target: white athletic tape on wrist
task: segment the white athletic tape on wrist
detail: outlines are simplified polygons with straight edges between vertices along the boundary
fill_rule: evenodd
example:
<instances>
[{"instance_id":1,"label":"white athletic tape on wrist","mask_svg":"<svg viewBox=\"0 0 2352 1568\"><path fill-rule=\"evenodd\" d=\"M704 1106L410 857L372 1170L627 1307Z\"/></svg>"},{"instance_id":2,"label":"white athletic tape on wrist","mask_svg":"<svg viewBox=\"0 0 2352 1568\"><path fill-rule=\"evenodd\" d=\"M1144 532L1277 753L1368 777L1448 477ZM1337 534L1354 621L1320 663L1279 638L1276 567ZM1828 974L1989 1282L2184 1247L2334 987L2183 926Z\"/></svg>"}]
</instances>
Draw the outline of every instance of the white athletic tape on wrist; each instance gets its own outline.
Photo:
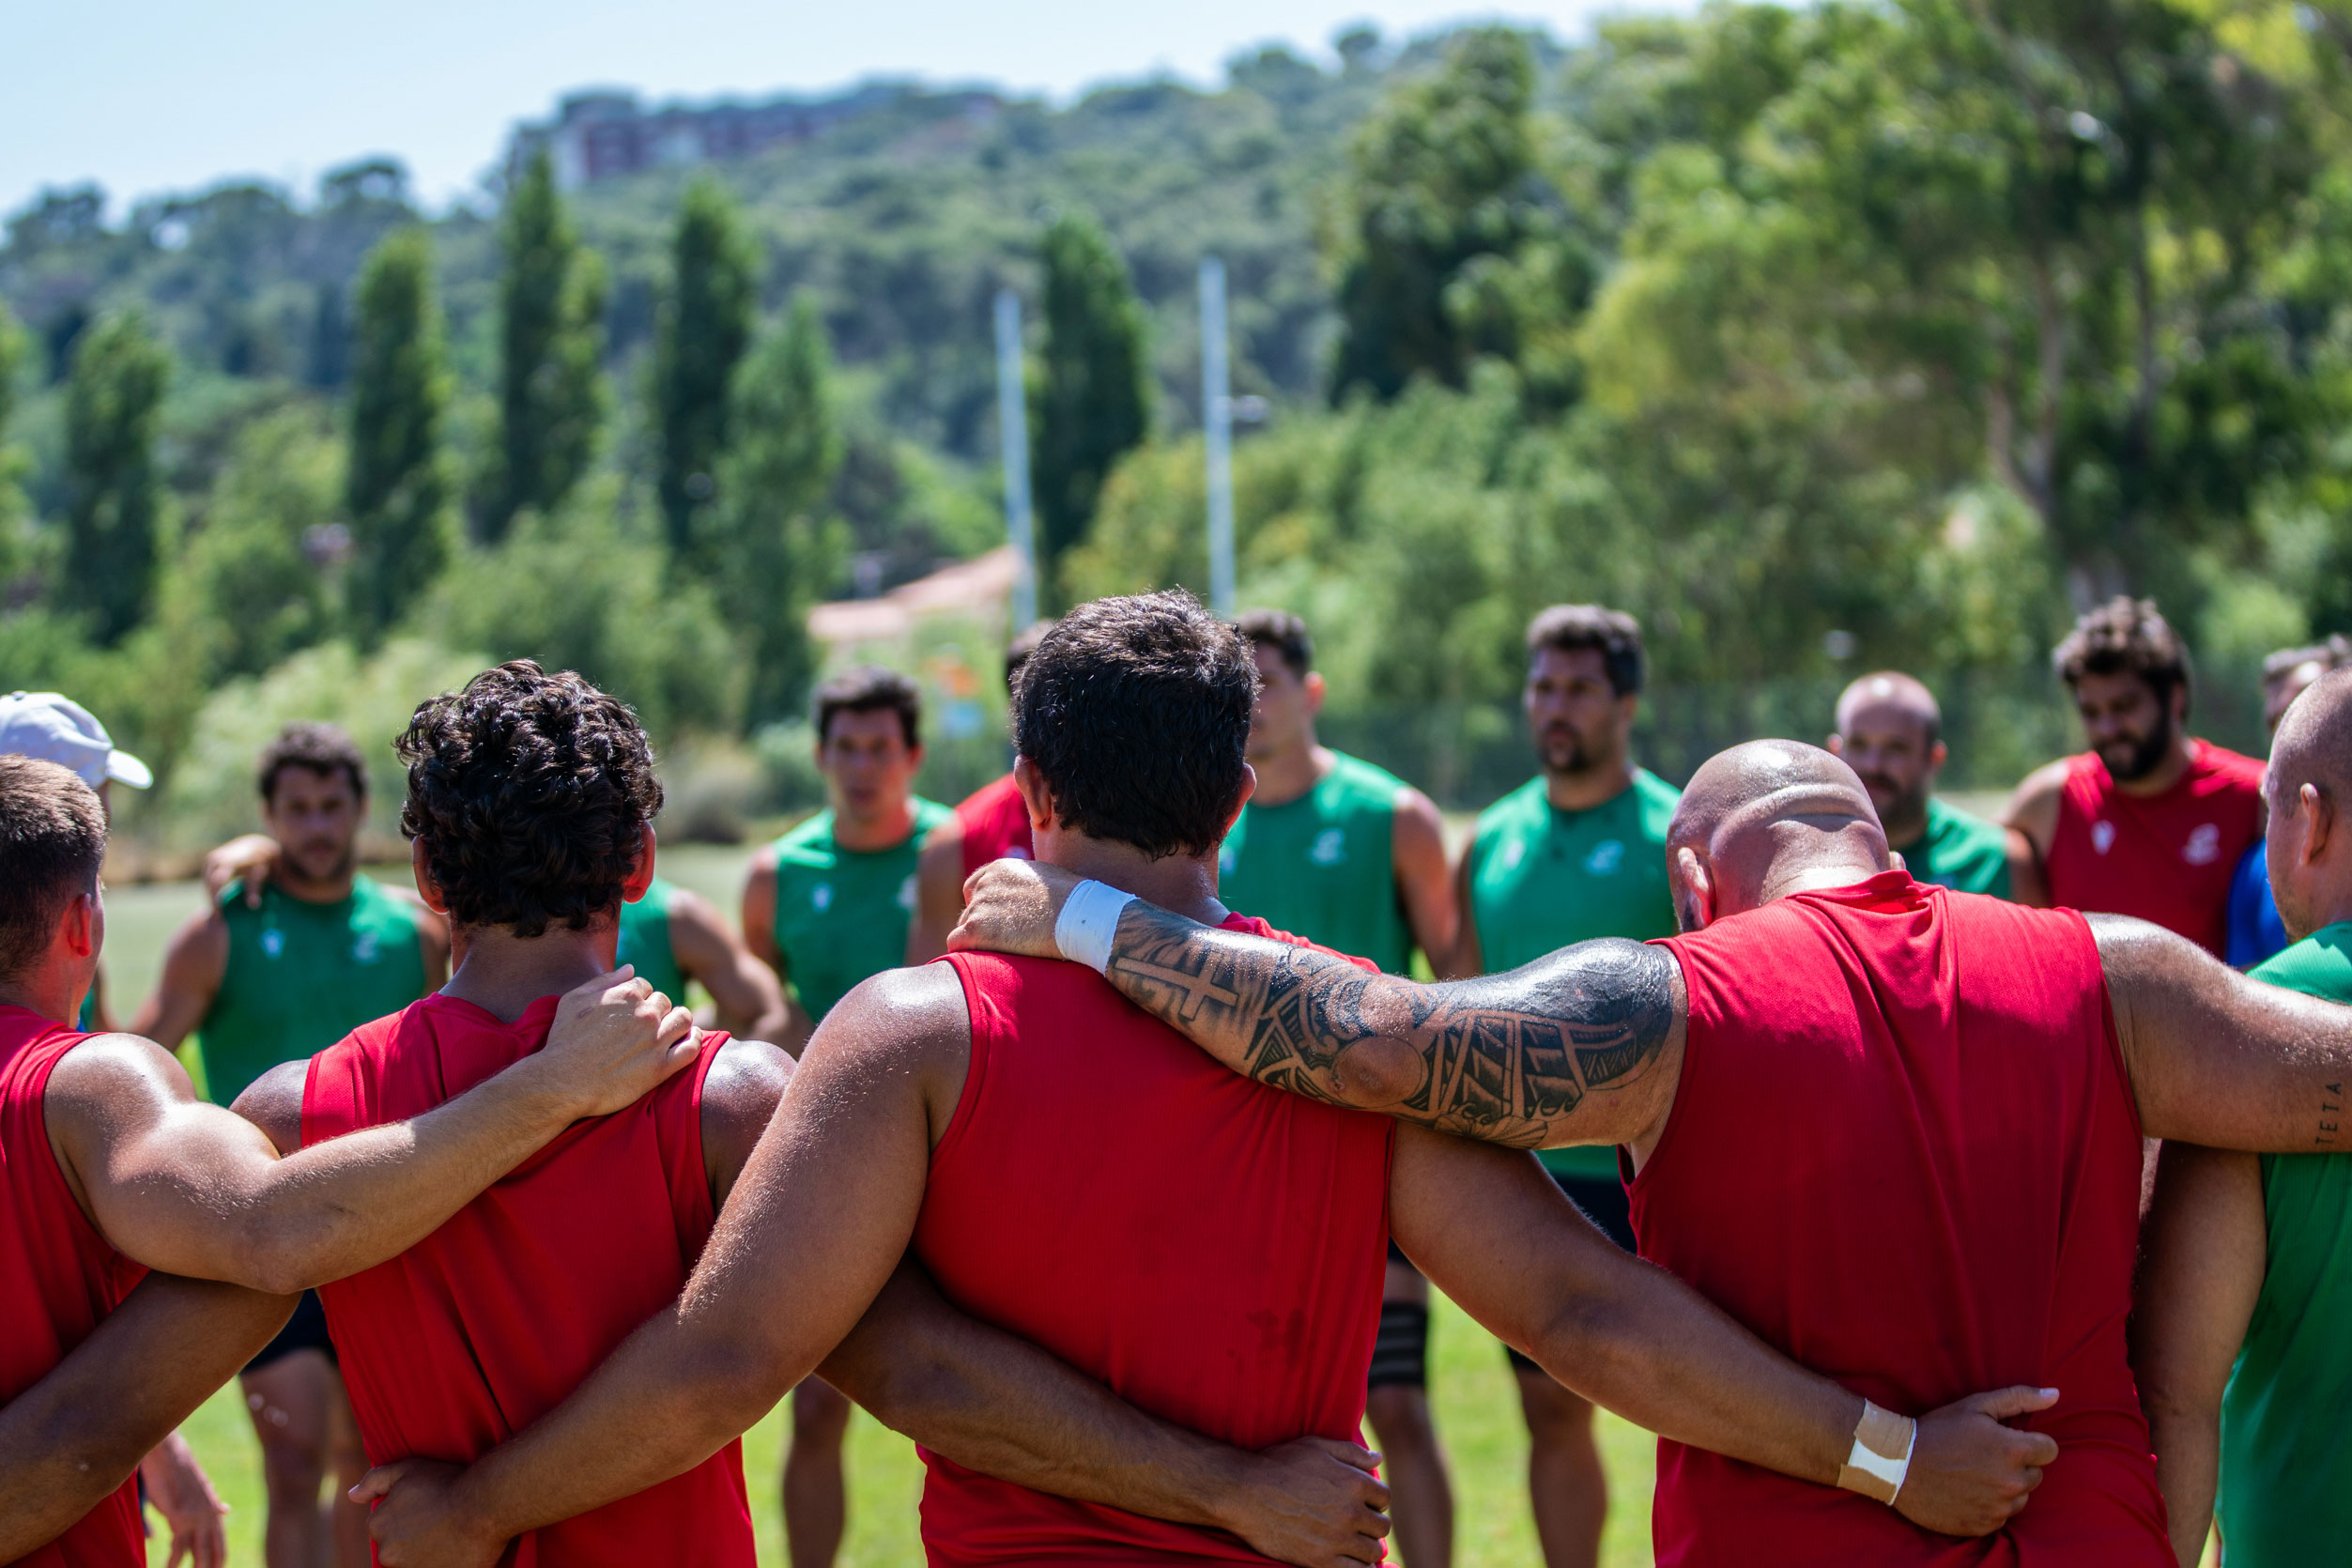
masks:
<instances>
[{"instance_id":1,"label":"white athletic tape on wrist","mask_svg":"<svg viewBox=\"0 0 2352 1568\"><path fill-rule=\"evenodd\" d=\"M1098 881L1085 880L1073 888L1057 919L1054 931L1057 947L1065 959L1084 964L1107 976L1114 936L1123 910L1135 897Z\"/></svg>"},{"instance_id":2,"label":"white athletic tape on wrist","mask_svg":"<svg viewBox=\"0 0 2352 1568\"><path fill-rule=\"evenodd\" d=\"M1898 1416L1866 1400L1865 1410L1855 1429L1852 1451L1836 1482L1839 1487L1868 1496L1892 1506L1904 1483L1916 1437L1917 1423L1914 1419Z\"/></svg>"}]
</instances>

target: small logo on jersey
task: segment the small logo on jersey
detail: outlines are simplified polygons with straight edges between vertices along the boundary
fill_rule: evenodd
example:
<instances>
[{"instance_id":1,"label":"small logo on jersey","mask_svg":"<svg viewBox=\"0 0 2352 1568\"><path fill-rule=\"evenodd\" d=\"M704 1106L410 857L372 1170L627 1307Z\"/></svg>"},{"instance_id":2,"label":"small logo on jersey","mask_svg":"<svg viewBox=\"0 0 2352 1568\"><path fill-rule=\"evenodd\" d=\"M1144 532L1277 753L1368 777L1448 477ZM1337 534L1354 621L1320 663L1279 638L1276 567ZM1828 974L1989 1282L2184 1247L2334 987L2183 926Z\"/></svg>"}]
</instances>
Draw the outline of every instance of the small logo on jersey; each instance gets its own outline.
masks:
<instances>
[{"instance_id":1,"label":"small logo on jersey","mask_svg":"<svg viewBox=\"0 0 2352 1568\"><path fill-rule=\"evenodd\" d=\"M264 930L260 939L260 945L267 958L274 960L281 956L284 944L283 932L275 927Z\"/></svg>"},{"instance_id":2,"label":"small logo on jersey","mask_svg":"<svg viewBox=\"0 0 2352 1568\"><path fill-rule=\"evenodd\" d=\"M1325 830L1317 836L1309 851L1308 858L1315 865L1329 867L1339 865L1346 859L1345 830L1335 827Z\"/></svg>"},{"instance_id":3,"label":"small logo on jersey","mask_svg":"<svg viewBox=\"0 0 2352 1568\"><path fill-rule=\"evenodd\" d=\"M813 885L810 894L810 902L813 909L822 914L828 910L833 898L833 891L829 884L820 884Z\"/></svg>"},{"instance_id":4,"label":"small logo on jersey","mask_svg":"<svg viewBox=\"0 0 2352 1568\"><path fill-rule=\"evenodd\" d=\"M1516 869L1525 856L1525 844L1522 839L1513 838L1505 843L1499 857L1500 870L1507 872Z\"/></svg>"},{"instance_id":5,"label":"small logo on jersey","mask_svg":"<svg viewBox=\"0 0 2352 1568\"><path fill-rule=\"evenodd\" d=\"M351 951L352 961L370 965L377 960L380 946L377 933L371 930L360 933L354 942Z\"/></svg>"},{"instance_id":6,"label":"small logo on jersey","mask_svg":"<svg viewBox=\"0 0 2352 1568\"><path fill-rule=\"evenodd\" d=\"M2218 824L2206 823L2196 826L2182 852L2184 860L2194 867L2211 864L2219 858L2221 853L2221 836Z\"/></svg>"},{"instance_id":7,"label":"small logo on jersey","mask_svg":"<svg viewBox=\"0 0 2352 1568\"><path fill-rule=\"evenodd\" d=\"M2110 822L2102 820L2094 823L2091 832L2092 844L2096 853L2102 855L2109 853L2116 836L2116 827Z\"/></svg>"},{"instance_id":8,"label":"small logo on jersey","mask_svg":"<svg viewBox=\"0 0 2352 1568\"><path fill-rule=\"evenodd\" d=\"M1624 845L1621 840L1609 839L1596 844L1585 858L1583 865L1587 873L1595 876L1606 876L1615 873L1623 860Z\"/></svg>"},{"instance_id":9,"label":"small logo on jersey","mask_svg":"<svg viewBox=\"0 0 2352 1568\"><path fill-rule=\"evenodd\" d=\"M903 911L911 913L915 909L917 899L917 884L915 875L910 874L902 881L896 898L897 904Z\"/></svg>"}]
</instances>

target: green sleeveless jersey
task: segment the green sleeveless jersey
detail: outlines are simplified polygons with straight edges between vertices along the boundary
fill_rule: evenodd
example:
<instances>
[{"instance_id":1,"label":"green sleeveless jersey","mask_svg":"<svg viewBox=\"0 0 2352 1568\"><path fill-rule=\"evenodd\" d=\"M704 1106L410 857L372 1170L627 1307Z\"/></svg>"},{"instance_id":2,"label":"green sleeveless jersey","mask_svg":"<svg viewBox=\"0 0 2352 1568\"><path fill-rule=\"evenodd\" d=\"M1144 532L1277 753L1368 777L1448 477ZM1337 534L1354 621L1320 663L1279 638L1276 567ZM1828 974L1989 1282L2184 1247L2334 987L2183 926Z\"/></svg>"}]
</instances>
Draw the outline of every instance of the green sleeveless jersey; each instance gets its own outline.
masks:
<instances>
[{"instance_id":1,"label":"green sleeveless jersey","mask_svg":"<svg viewBox=\"0 0 2352 1568\"><path fill-rule=\"evenodd\" d=\"M2008 899L2011 893L2005 833L1998 825L1957 809L1931 796L1926 806L1926 829L1920 840L1901 852L1910 873L1916 881L1961 891Z\"/></svg>"},{"instance_id":2,"label":"green sleeveless jersey","mask_svg":"<svg viewBox=\"0 0 2352 1568\"><path fill-rule=\"evenodd\" d=\"M308 1057L336 1043L359 1025L400 1010L425 994L421 941L423 912L362 874L346 899L325 905L294 899L273 884L265 887L259 910L245 907L241 884L231 884L219 903L229 930L229 954L223 982L197 1030L208 1094L217 1104L228 1105L258 1076L281 1063Z\"/></svg>"},{"instance_id":3,"label":"green sleeveless jersey","mask_svg":"<svg viewBox=\"0 0 2352 1568\"><path fill-rule=\"evenodd\" d=\"M1645 940L1675 934L1676 923L1667 880L1664 845L1680 792L1645 770L1636 769L1633 785L1606 802L1578 812L1554 807L1541 776L1481 813L1468 853L1468 910L1487 973L1511 970L1571 944L1604 937ZM1541 1150L1540 1159L1557 1175L1606 1178L1617 1176L1615 1153L1607 1146Z\"/></svg>"},{"instance_id":4,"label":"green sleeveless jersey","mask_svg":"<svg viewBox=\"0 0 2352 1568\"><path fill-rule=\"evenodd\" d=\"M640 899L622 905L616 964L634 964L637 975L681 1006L684 1002L686 979L675 958L669 930L669 900L676 888L656 875Z\"/></svg>"},{"instance_id":5,"label":"green sleeveless jersey","mask_svg":"<svg viewBox=\"0 0 2352 1568\"><path fill-rule=\"evenodd\" d=\"M1246 806L1220 851L1220 899L1233 909L1345 954L1371 960L1390 974L1403 974L1414 946L1393 878L1392 830L1395 799L1407 787L1394 776L1362 761L1334 752L1335 766L1303 795L1276 807Z\"/></svg>"},{"instance_id":6,"label":"green sleeveless jersey","mask_svg":"<svg viewBox=\"0 0 2352 1568\"><path fill-rule=\"evenodd\" d=\"M820 1021L846 992L873 974L904 964L908 932L916 899L916 868L922 842L930 830L952 814L949 807L918 798L913 800L914 828L906 839L888 849L870 852L845 851L835 842L833 811L824 810L776 840L776 890L774 924L776 961L812 1021Z\"/></svg>"},{"instance_id":7,"label":"green sleeveless jersey","mask_svg":"<svg viewBox=\"0 0 2352 1568\"><path fill-rule=\"evenodd\" d=\"M2227 1568L2296 1568L2342 1560L2352 1534L2352 1426L2344 1417L2352 1391L2352 1154L2264 1155L2260 1160L2267 1236L2267 1271L2222 1406L2218 1514ZM2254 978L2338 1003L2352 1003L2352 922L2323 929L2252 970Z\"/></svg>"}]
</instances>

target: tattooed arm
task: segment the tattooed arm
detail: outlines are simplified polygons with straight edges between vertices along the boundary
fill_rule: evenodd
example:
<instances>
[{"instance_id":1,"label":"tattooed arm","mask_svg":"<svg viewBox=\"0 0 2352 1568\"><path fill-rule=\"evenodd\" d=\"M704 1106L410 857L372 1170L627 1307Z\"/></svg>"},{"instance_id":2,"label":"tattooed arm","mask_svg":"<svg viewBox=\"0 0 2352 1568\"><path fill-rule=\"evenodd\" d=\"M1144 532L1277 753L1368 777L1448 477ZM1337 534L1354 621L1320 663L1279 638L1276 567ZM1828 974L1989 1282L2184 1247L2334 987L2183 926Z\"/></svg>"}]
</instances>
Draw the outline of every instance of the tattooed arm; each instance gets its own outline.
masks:
<instances>
[{"instance_id":1,"label":"tattooed arm","mask_svg":"<svg viewBox=\"0 0 2352 1568\"><path fill-rule=\"evenodd\" d=\"M1125 906L1113 944L1108 978L1129 998L1180 1031L1233 1070L1306 1097L1388 1115L1446 1132L1524 1148L1576 1144L1635 1143L1662 1125L1671 1105L1683 1044L1685 1000L1679 966L1665 950L1614 939L1579 944L1511 973L1430 986L1370 973L1331 955L1200 925L1139 900ZM965 915L949 945L1058 956L1052 930L1074 877L1047 864L998 862L973 878Z\"/></svg>"}]
</instances>

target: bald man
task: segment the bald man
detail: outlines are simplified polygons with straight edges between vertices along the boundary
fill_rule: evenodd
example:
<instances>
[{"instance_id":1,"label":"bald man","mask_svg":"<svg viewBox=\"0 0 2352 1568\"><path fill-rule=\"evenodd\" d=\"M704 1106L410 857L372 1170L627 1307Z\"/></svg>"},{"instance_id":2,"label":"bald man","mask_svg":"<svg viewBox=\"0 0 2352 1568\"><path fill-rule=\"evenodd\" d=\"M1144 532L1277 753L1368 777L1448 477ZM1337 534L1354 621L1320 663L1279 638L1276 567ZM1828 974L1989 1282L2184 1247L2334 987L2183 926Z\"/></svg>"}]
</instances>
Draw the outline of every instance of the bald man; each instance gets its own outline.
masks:
<instances>
[{"instance_id":1,"label":"bald man","mask_svg":"<svg viewBox=\"0 0 2352 1568\"><path fill-rule=\"evenodd\" d=\"M1850 763L1868 790L1891 849L1902 856L1906 869L1920 883L2006 899L2009 897L2008 847L2004 828L1946 805L1932 792L1949 751L1940 736L1941 710L1929 688L1912 676L1896 671L1880 671L1858 678L1840 696L1836 708L1836 731L1827 740L1827 750Z\"/></svg>"},{"instance_id":2,"label":"bald man","mask_svg":"<svg viewBox=\"0 0 2352 1568\"><path fill-rule=\"evenodd\" d=\"M2352 1344L2340 1330L2352 1318L2352 1138L2332 1110L2292 1153L2256 1155L2167 1143L2161 1156L2134 1322L2134 1358L2153 1434L2175 1547L2184 1566L2197 1563L2217 1509L2231 1568L2272 1568L2339 1560L2352 1532L2352 1434L2342 1415L2352 1396ZM2287 711L2276 732L2266 785L2269 884L2292 945L2253 970L2252 979L2335 1001L2352 1002L2352 669L2317 675Z\"/></svg>"},{"instance_id":3,"label":"bald man","mask_svg":"<svg viewBox=\"0 0 2352 1568\"><path fill-rule=\"evenodd\" d=\"M1653 1532L1660 1564L1960 1563L2170 1565L2161 1499L2124 1341L2137 1230L2142 1134L2250 1150L2300 1149L2335 1124L2352 1066L2352 1010L2248 981L2179 937L2129 918L2037 910L1921 884L1894 866L1864 785L1834 756L1793 742L1756 742L1717 756L1690 783L1668 834L1669 872L1682 935L1655 944L1589 941L1500 976L1427 987L1192 922L1041 867L1000 863L982 871L953 945L1088 955L1117 989L1234 1069L1306 1096L1503 1145L1620 1144L1629 1146L1633 1213L1641 1249L1784 1351L1830 1355L1869 1399L1928 1408L1955 1390L2027 1382L2056 1391L2054 1405L2027 1422L2059 1449L2033 1502L1989 1546L1930 1535L1857 1497L1803 1488L1749 1466L1662 1442ZM1900 1482L1866 1411L1848 1468Z\"/></svg>"}]
</instances>

